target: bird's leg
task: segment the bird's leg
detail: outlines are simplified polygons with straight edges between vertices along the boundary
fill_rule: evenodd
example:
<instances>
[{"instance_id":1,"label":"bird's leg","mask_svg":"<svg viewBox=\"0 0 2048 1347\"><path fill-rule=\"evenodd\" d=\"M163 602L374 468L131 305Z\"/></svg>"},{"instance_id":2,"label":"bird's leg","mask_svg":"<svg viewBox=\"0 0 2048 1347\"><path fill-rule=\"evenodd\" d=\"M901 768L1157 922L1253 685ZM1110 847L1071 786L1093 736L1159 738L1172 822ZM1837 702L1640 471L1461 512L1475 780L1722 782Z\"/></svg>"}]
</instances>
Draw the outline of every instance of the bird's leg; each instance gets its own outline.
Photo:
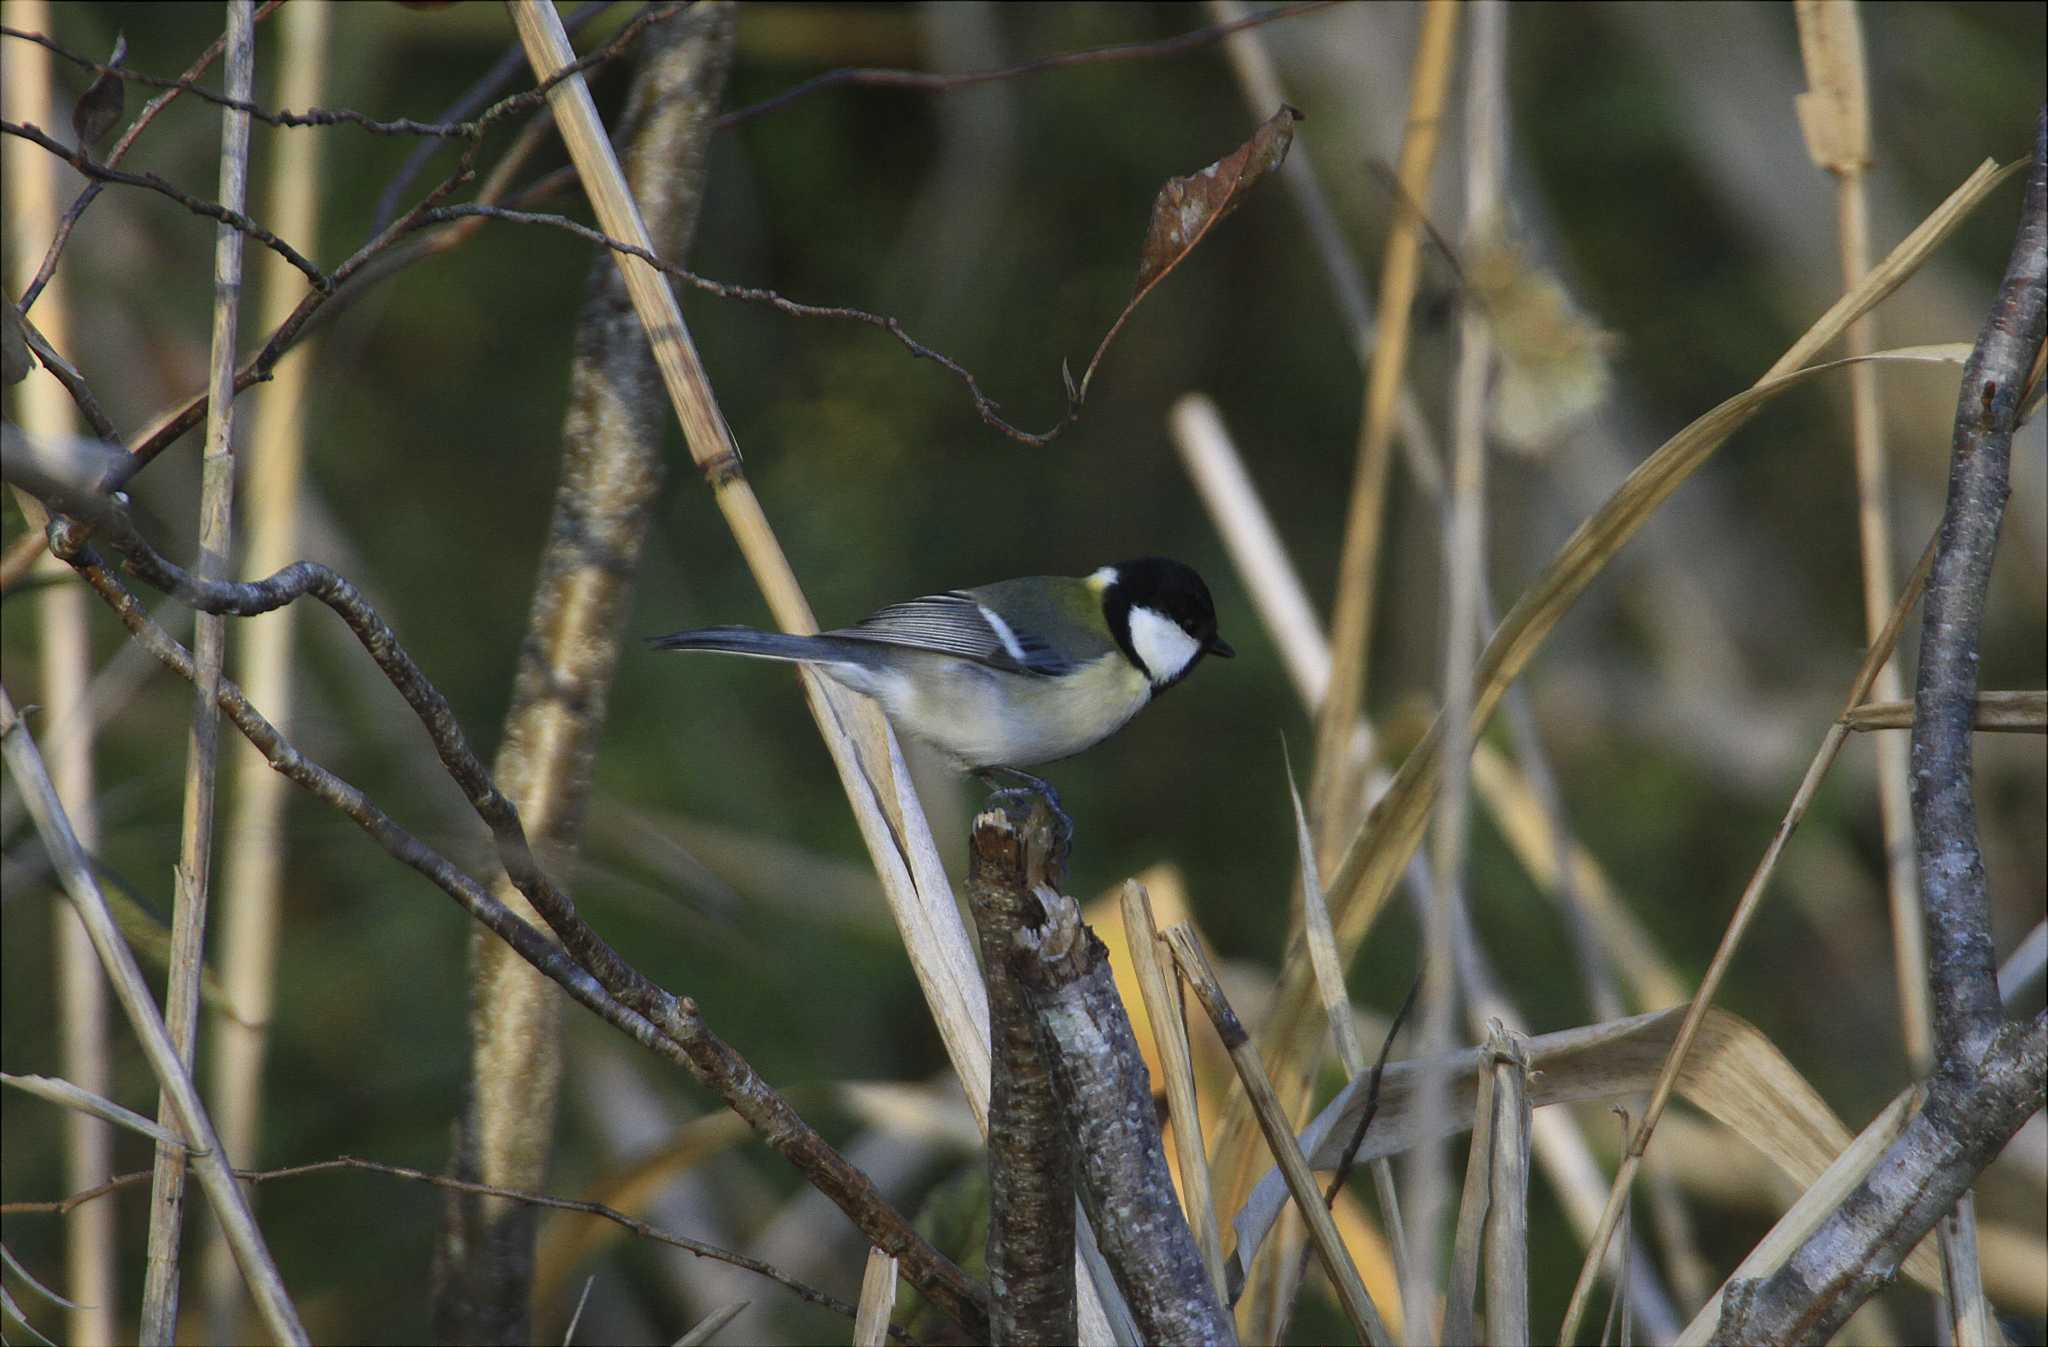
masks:
<instances>
[{"instance_id":1,"label":"bird's leg","mask_svg":"<svg viewBox=\"0 0 2048 1347\"><path fill-rule=\"evenodd\" d=\"M1074 831L1072 821L1063 809L1057 791L1048 781L1015 768L1004 766L990 766L975 770L974 775L997 796L1036 797L1043 800L1052 815L1056 837L1056 849L1063 854L1069 849ZM997 782L1003 776L1017 782L1018 786L1006 789L998 788Z\"/></svg>"}]
</instances>

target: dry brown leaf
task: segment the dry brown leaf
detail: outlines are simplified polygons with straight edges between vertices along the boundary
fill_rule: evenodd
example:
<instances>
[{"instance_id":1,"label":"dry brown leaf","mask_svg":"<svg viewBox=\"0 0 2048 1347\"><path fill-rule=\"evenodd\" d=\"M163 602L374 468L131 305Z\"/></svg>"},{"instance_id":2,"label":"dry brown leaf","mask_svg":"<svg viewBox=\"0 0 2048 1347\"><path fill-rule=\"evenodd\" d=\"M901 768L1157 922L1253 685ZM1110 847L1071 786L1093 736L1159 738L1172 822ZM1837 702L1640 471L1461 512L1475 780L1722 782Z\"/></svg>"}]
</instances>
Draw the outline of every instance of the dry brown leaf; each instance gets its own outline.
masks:
<instances>
[{"instance_id":1,"label":"dry brown leaf","mask_svg":"<svg viewBox=\"0 0 2048 1347\"><path fill-rule=\"evenodd\" d=\"M1097 347L1077 388L1069 387L1070 401L1077 406L1084 400L1097 367L1116 337L1151 290L1205 238L1212 228L1241 204L1246 193L1281 165L1290 147L1296 122L1306 119L1300 111L1285 103L1247 141L1230 154L1194 174L1168 180L1156 198L1140 256L1140 265L1132 297Z\"/></svg>"}]
</instances>

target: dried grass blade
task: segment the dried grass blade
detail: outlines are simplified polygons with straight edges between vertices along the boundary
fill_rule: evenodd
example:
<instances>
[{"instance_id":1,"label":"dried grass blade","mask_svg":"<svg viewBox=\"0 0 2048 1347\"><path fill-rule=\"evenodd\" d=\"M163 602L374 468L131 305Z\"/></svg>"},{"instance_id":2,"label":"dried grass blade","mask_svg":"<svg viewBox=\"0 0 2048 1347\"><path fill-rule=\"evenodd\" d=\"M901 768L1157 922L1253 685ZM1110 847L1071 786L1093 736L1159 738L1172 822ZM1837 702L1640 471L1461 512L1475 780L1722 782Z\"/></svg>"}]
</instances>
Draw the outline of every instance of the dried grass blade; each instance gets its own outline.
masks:
<instances>
[{"instance_id":1,"label":"dried grass blade","mask_svg":"<svg viewBox=\"0 0 2048 1347\"><path fill-rule=\"evenodd\" d=\"M1133 878L1122 885L1120 900L1128 951L1136 969L1144 1009L1155 1039L1173 1132L1183 1205L1206 1269L1220 1299L1227 1299L1219 1224L1215 1209L1195 1087L1194 1069L1179 1003L1162 960L1162 949L1148 891Z\"/></svg>"},{"instance_id":2,"label":"dried grass blade","mask_svg":"<svg viewBox=\"0 0 2048 1347\"><path fill-rule=\"evenodd\" d=\"M1848 1144L1852 1135L1817 1092L1763 1033L1737 1015L1710 1009L1678 1077L1677 1094L1762 1152L1779 1170L1801 1185L1812 1183ZM1653 1085L1684 1020L1684 1007L1537 1036L1525 1041L1529 1068L1528 1103L1533 1109L1560 1103L1619 1099L1645 1092ZM1390 1064L1382 1079L1378 1111L1358 1157L1364 1160L1398 1154L1421 1140L1413 1098L1420 1065L1412 1060ZM1341 1091L1299 1135L1311 1166L1325 1171L1337 1165L1364 1101L1364 1081ZM1263 1176L1234 1224L1238 1242L1229 1262L1239 1269L1257 1252L1287 1194L1277 1171ZM1450 1055L1451 1126L1461 1128L1476 1104L1478 1071L1488 1062L1484 1049L1474 1047ZM1939 1288L1940 1268L1930 1248L1924 1246L1906 1261L1905 1270L1924 1285Z\"/></svg>"},{"instance_id":3,"label":"dried grass blade","mask_svg":"<svg viewBox=\"0 0 2048 1347\"><path fill-rule=\"evenodd\" d=\"M1254 1045L1228 1001L1190 924L1180 923L1164 934L1180 969L1211 1018L1232 1059L1294 1203L1306 1221L1312 1243L1350 1321L1362 1340L1376 1347L1394 1341L1378 1313L1316 1187L1314 1179Z\"/></svg>"},{"instance_id":4,"label":"dried grass blade","mask_svg":"<svg viewBox=\"0 0 2048 1347\"><path fill-rule=\"evenodd\" d=\"M702 1347L710 1342L715 1335L751 1305L751 1301L742 1299L731 1303L713 1311L695 1324L690 1330L676 1341L673 1347Z\"/></svg>"},{"instance_id":5,"label":"dried grass blade","mask_svg":"<svg viewBox=\"0 0 2048 1347\"><path fill-rule=\"evenodd\" d=\"M1980 692L1976 699L1973 727L1979 731L2048 734L2048 690ZM1847 711L1840 720L1851 731L1910 729L1913 723L1913 702L1904 700L1865 702Z\"/></svg>"},{"instance_id":6,"label":"dried grass blade","mask_svg":"<svg viewBox=\"0 0 2048 1347\"><path fill-rule=\"evenodd\" d=\"M1507 688L1593 579L1684 481L1737 429L1783 392L1852 361L1836 361L1770 377L1705 413L1654 452L1570 538L1501 622L1478 664L1471 721L1474 734L1484 726ZM1354 955L1419 841L1440 783L1443 728L1440 720L1410 754L1347 848L1326 888L1339 950L1347 962ZM1794 346L1794 353L1811 349L1904 279L1928 255L2002 176L1987 166L1976 173L1849 297ZM1283 1072L1282 1085L1295 1089L1300 1081L1288 1066L1314 1038L1313 971L1305 940L1298 935L1289 945L1268 1020L1261 1030L1263 1051ZM1856 359L1959 362L1966 348L1951 345L1905 348ZM1231 1191L1233 1176L1218 1172L1219 1191Z\"/></svg>"}]
</instances>

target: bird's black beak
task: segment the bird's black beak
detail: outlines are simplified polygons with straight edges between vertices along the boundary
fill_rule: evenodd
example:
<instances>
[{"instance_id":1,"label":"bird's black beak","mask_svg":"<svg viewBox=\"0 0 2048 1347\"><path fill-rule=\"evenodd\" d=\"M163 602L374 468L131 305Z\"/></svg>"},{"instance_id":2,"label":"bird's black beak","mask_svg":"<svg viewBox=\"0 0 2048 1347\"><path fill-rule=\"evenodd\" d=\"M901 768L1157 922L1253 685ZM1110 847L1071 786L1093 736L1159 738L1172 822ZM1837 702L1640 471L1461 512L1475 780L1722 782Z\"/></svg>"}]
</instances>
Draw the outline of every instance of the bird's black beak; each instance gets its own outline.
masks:
<instances>
[{"instance_id":1,"label":"bird's black beak","mask_svg":"<svg viewBox=\"0 0 2048 1347\"><path fill-rule=\"evenodd\" d=\"M1211 636L1203 647L1205 653L1224 658L1234 658L1235 650L1219 636Z\"/></svg>"}]
</instances>

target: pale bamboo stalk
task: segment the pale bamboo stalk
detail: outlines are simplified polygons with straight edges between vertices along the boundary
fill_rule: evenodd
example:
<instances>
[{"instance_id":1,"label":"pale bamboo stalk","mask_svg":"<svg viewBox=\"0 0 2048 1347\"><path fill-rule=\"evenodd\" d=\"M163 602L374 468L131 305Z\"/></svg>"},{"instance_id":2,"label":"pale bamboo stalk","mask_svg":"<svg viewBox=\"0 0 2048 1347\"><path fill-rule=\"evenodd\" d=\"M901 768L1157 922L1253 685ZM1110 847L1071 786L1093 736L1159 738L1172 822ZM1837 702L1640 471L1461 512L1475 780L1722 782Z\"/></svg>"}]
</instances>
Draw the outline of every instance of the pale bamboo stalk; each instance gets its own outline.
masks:
<instances>
[{"instance_id":1,"label":"pale bamboo stalk","mask_svg":"<svg viewBox=\"0 0 2048 1347\"><path fill-rule=\"evenodd\" d=\"M88 854L100 848L94 765L95 722L88 710L92 665L88 619L90 597L63 563L44 552L34 572L46 584L36 599L40 696L49 727L49 767L58 792ZM54 991L60 1070L78 1087L103 1096L111 1086L106 987L84 925L67 904L58 903L52 917ZM97 1202L74 1213L65 1223L68 1338L82 1347L101 1347L122 1340L119 1311L117 1206ZM7 137L5 145L8 294L19 295L40 266L41 253L59 223L58 160L17 138ZM59 125L53 98L52 53L37 44L8 40L0 48L11 119ZM73 1192L98 1183L113 1172L113 1134L106 1121L74 1111L64 1121L66 1176ZM72 403L56 380L38 368L14 391L16 414L30 436L57 438L77 433ZM71 352L68 288L61 273L45 288L35 313L36 324L57 351ZM8 22L30 31L51 32L52 13L48 0L10 0ZM16 492L32 525L44 517Z\"/></svg>"},{"instance_id":2,"label":"pale bamboo stalk","mask_svg":"<svg viewBox=\"0 0 2048 1347\"><path fill-rule=\"evenodd\" d=\"M1850 731L1839 720L1829 728L1735 908L1715 954L1703 976L1641 1120L1620 1165L1579 1275L1558 1337L1562 1342L1574 1339L1596 1275L1643 1154L1675 1086L1678 1071L1747 930L1787 842L1804 817ZM1844 709L1860 704L1895 646L1906 616L1919 599L1935 551L1931 541L1892 611L1886 625L1869 648L1851 686Z\"/></svg>"},{"instance_id":3,"label":"pale bamboo stalk","mask_svg":"<svg viewBox=\"0 0 2048 1347\"><path fill-rule=\"evenodd\" d=\"M1490 1069L1479 1071L1473 1122L1467 1148L1467 1163L1457 1214L1441 1335L1442 1342L1453 1344L1477 1342L1477 1302L1483 1233L1491 1196L1489 1162L1494 1143L1496 1096L1495 1072Z\"/></svg>"},{"instance_id":4,"label":"pale bamboo stalk","mask_svg":"<svg viewBox=\"0 0 2048 1347\"><path fill-rule=\"evenodd\" d=\"M1179 923L1164 934L1182 974L1210 1016L1253 1103L1259 1126L1280 1168L1296 1206L1307 1223L1310 1240L1350 1322L1363 1341L1378 1347L1393 1340L1364 1286L1321 1195L1254 1043L1231 1007L1199 941L1189 923Z\"/></svg>"},{"instance_id":5,"label":"pale bamboo stalk","mask_svg":"<svg viewBox=\"0 0 2048 1347\"><path fill-rule=\"evenodd\" d=\"M1978 1247L1978 1228L1973 1193L1967 1193L1937 1226L1937 1236L1942 1258L1945 1284L1948 1289L1946 1309L1953 1347L2000 1347L2004 1340L1995 1323L1993 1311L1984 1289Z\"/></svg>"},{"instance_id":6,"label":"pale bamboo stalk","mask_svg":"<svg viewBox=\"0 0 2048 1347\"><path fill-rule=\"evenodd\" d=\"M179 862L176 878L165 1016L167 1031L188 1067L194 1058L200 1006L199 988L210 889L219 722L218 698L226 640L226 618L200 612L195 615L193 710L187 753ZM232 540L234 386L244 235L227 224L217 226L213 269L214 293L206 438L203 451L197 573L201 579L225 579ZM140 1338L152 1347L174 1342L177 1327L186 1158L181 1150L160 1145L156 1151ZM237 214L246 206L250 117L243 111L223 107L218 200ZM226 94L246 104L253 94L253 1L228 0L224 68ZM159 1117L169 1118L171 1107L167 1092L159 1104Z\"/></svg>"},{"instance_id":7,"label":"pale bamboo stalk","mask_svg":"<svg viewBox=\"0 0 2048 1347\"><path fill-rule=\"evenodd\" d=\"M854 1347L883 1347L887 1340L891 1313L895 1302L898 1271L897 1260L880 1249L871 1247L868 1252L851 1342Z\"/></svg>"},{"instance_id":8,"label":"pale bamboo stalk","mask_svg":"<svg viewBox=\"0 0 2048 1347\"><path fill-rule=\"evenodd\" d=\"M1396 402L1405 366L1410 314L1419 276L1422 224L1404 204L1395 214L1382 262L1378 292L1381 308L1377 342L1369 376L1331 626L1333 659L1328 693L1320 708L1310 802L1318 819L1320 852L1328 852L1348 829L1347 784L1354 775L1345 755L1353 724L1363 705L1383 521L1385 489ZM1432 0L1424 12L1412 70L1408 111L1396 173L1406 203L1426 202L1449 80L1458 6L1451 0Z\"/></svg>"},{"instance_id":9,"label":"pale bamboo stalk","mask_svg":"<svg viewBox=\"0 0 2048 1347\"><path fill-rule=\"evenodd\" d=\"M1544 1108L1526 1121L1527 1140L1577 1237L1589 1240L1598 1223L1607 1183L1583 1129L1570 1110ZM1509 998L1469 922L1469 914L1461 907L1456 915L1461 925L1459 981L1467 993L1466 1020L1475 1039L1487 1038L1495 1021L1502 1023L1511 1034L1527 1035L1527 1018ZM1635 1306L1657 1336L1667 1336L1677 1331L1679 1321L1668 1290L1657 1280L1651 1266L1631 1260L1631 1292Z\"/></svg>"},{"instance_id":10,"label":"pale bamboo stalk","mask_svg":"<svg viewBox=\"0 0 2048 1347\"><path fill-rule=\"evenodd\" d=\"M1464 901L1470 794L1471 715L1485 545L1484 497L1487 396L1494 355L1489 325L1476 305L1466 305L1460 316L1460 348L1453 386L1449 520L1443 541L1446 608L1442 672L1445 758L1430 855L1435 879L1424 918L1424 961L1417 1050L1425 1061L1436 1061L1451 1050L1456 1029L1457 926L1452 914ZM1505 10L1496 0L1480 0L1472 6L1465 116L1465 241L1477 245L1499 232L1505 133ZM1437 1301L1439 1234L1451 1185L1448 1146L1432 1142L1413 1149L1402 1166L1409 1223L1410 1275L1403 1287L1403 1306L1433 1306ZM1417 1097L1427 1136L1448 1107L1447 1082L1440 1071L1426 1071ZM1405 1321L1410 1342L1435 1342L1430 1317L1419 1313ZM1447 1302L1447 1313L1470 1314L1469 1303ZM1444 1341L1456 1342L1469 1335L1469 1320ZM1468 1250L1476 1273L1477 1232Z\"/></svg>"},{"instance_id":11,"label":"pale bamboo stalk","mask_svg":"<svg viewBox=\"0 0 2048 1347\"><path fill-rule=\"evenodd\" d=\"M1865 173L1871 161L1866 66L1859 10L1852 0L1795 0L1795 17L1810 91L1795 96L1795 109L1814 163L1835 178L1838 248L1845 291L1853 289L1869 269L1869 219ZM1932 1067L1933 1039L1908 778L1908 744L1889 739L1876 745L1884 860L1903 1038L1909 1063L1922 1076ZM1848 375L1857 498L1862 590L1867 640L1882 628L1895 587L1887 456L1873 367L1858 365ZM1844 338L1848 355L1866 355L1877 348L1875 317L1869 314L1849 326ZM1895 660L1882 669L1872 689L1878 701L1900 701L1904 683Z\"/></svg>"},{"instance_id":12,"label":"pale bamboo stalk","mask_svg":"<svg viewBox=\"0 0 2048 1347\"><path fill-rule=\"evenodd\" d=\"M1250 477L1214 402L1204 394L1190 393L1174 401L1168 424L1184 465L1206 505L1237 571L1274 643L1300 702L1313 709L1320 706L1330 678L1330 655L1321 624L1295 572L1285 546Z\"/></svg>"},{"instance_id":13,"label":"pale bamboo stalk","mask_svg":"<svg viewBox=\"0 0 2048 1347\"><path fill-rule=\"evenodd\" d=\"M1489 1169L1490 1188L1489 1209L1484 1231L1486 1341L1500 1347L1525 1347L1530 1342L1527 1269L1529 1234L1527 1205L1531 1132L1531 1113L1527 1092L1529 1069L1526 1050L1521 1040L1505 1032L1497 1023L1489 1045L1493 1047L1494 1109L1494 1140Z\"/></svg>"},{"instance_id":14,"label":"pale bamboo stalk","mask_svg":"<svg viewBox=\"0 0 2048 1347\"><path fill-rule=\"evenodd\" d=\"M1179 1002L1161 959L1172 957L1162 948L1148 893L1139 881L1130 878L1120 889L1120 903L1127 945L1138 975L1139 989L1153 1033L1164 1078L1169 1116L1172 1123L1183 1205L1205 1267L1220 1301L1227 1303L1229 1293L1195 1087L1194 1069Z\"/></svg>"},{"instance_id":15,"label":"pale bamboo stalk","mask_svg":"<svg viewBox=\"0 0 2048 1347\"><path fill-rule=\"evenodd\" d=\"M893 734L872 702L845 691L807 669L799 671L813 715L837 768L917 976L978 1125L986 1132L990 1074L986 992L941 861ZM787 632L816 632L816 621L753 490L666 277L639 258L614 251L692 454L777 623ZM508 0L508 7L537 77L551 81L547 99L603 232L645 249L647 234L581 75L557 78L574 55L554 8L538 0ZM1080 1331L1085 1343L1106 1343L1113 1340L1097 1277L1079 1277Z\"/></svg>"},{"instance_id":16,"label":"pale bamboo stalk","mask_svg":"<svg viewBox=\"0 0 2048 1347\"><path fill-rule=\"evenodd\" d=\"M988 1077L986 1006L977 967L916 800L902 785L905 775L893 744L881 755L853 742L842 723L851 720L872 726L880 716L869 701L838 692L807 669L801 678L850 798L948 1050L978 1118L985 1118ZM787 632L816 632L815 619L750 484L666 278L641 259L613 252L650 340L691 454L705 476L776 622ZM553 84L547 97L605 234L645 248L645 230L582 78L574 74ZM553 8L536 0L512 0L510 10L538 77L552 80L574 57ZM940 878L936 891L926 881Z\"/></svg>"},{"instance_id":17,"label":"pale bamboo stalk","mask_svg":"<svg viewBox=\"0 0 2048 1347\"><path fill-rule=\"evenodd\" d=\"M87 857L50 781L40 755L4 686L0 686L0 748L61 882L84 923L116 998L140 1039L145 1058L169 1101L172 1125L188 1142L191 1161L207 1200L226 1231L268 1331L280 1343L303 1343L308 1341L196 1089L172 1041L130 949L121 938Z\"/></svg>"},{"instance_id":18,"label":"pale bamboo stalk","mask_svg":"<svg viewBox=\"0 0 2048 1347\"><path fill-rule=\"evenodd\" d=\"M279 921L287 847L284 819L292 784L251 748L230 754L232 846L223 858L217 967L231 1014L213 1016L213 1056L209 1072L216 1119L232 1164L260 1166L264 1068L274 999ZM252 450L243 496L249 529L242 569L256 575L272 574L300 556L301 500L311 352L298 350L280 363L271 382L253 396L246 441ZM274 142L290 136L288 152L275 153L263 217L281 237L310 241L318 237L320 184L327 136L280 128L269 132ZM292 733L295 686L292 652L298 609L290 605L243 632L238 659L239 682L283 734ZM327 0L299 0L278 17L279 75L274 102L295 110L323 103L331 7ZM216 1341L240 1340L240 1279L218 1227L208 1227L201 1256L201 1283L208 1334ZM257 330L272 331L286 320L306 288L302 274L266 249L254 265L261 282Z\"/></svg>"},{"instance_id":19,"label":"pale bamboo stalk","mask_svg":"<svg viewBox=\"0 0 2048 1347\"><path fill-rule=\"evenodd\" d=\"M491 775L517 810L530 841L552 866L569 866L578 854L600 736L608 713L632 582L666 467L653 359L638 323L616 321L626 301L624 276L603 256L593 259L576 319L577 335L561 432L561 461L545 543L541 547ZM560 991L508 945L478 928L470 939L468 1089L454 1162L461 1174L492 1186L526 1190L544 1186L554 1146L563 1061ZM683 256L693 234L707 179L705 149L730 58L735 22L731 5L708 3L646 35L633 61L620 137L631 188L650 204L643 222L664 256ZM437 1288L437 1321L444 1336L484 1340L522 1338L530 1331L534 1216L493 1196L452 1195L440 1246L451 1273ZM537 911L507 876L497 877L493 892L515 914L539 923ZM506 158L554 139L553 119L544 113L531 120ZM512 181L502 162L485 189Z\"/></svg>"}]
</instances>

